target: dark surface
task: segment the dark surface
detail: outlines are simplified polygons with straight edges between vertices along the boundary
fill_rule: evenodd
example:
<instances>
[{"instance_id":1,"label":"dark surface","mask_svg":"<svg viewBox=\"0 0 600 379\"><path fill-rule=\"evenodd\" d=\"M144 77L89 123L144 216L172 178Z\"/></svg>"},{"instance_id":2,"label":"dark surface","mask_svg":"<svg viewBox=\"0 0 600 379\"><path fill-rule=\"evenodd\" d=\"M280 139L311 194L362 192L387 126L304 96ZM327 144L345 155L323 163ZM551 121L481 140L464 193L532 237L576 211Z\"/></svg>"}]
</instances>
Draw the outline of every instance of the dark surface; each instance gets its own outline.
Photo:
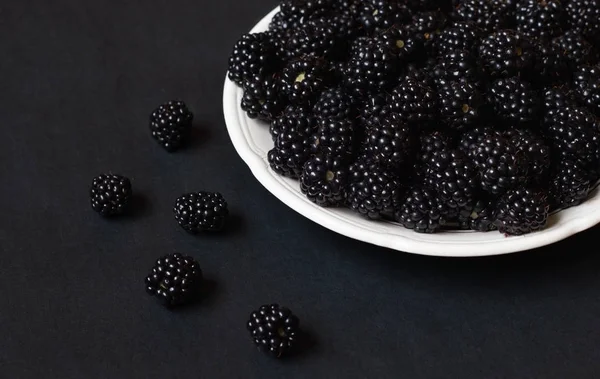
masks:
<instances>
[{"instance_id":1,"label":"dark surface","mask_svg":"<svg viewBox=\"0 0 600 379\"><path fill-rule=\"evenodd\" d=\"M235 40L273 6L274 0L164 1L7 1L0 2L0 252L0 377L5 378L592 378L600 376L600 258L596 244L597 228L547 248L510 256L481 259L435 259L384 250L339 236L296 214L261 187L235 152L226 133L221 108L221 92L228 54ZM157 256L178 251L197 257L212 288L202 304L177 311L166 311L144 292L143 279ZM280 363L254 350L244 326L251 309L268 302L279 302L293 308L315 340L314 347L301 356ZM187 234L174 222L171 208L176 197L185 191L220 190L229 201L234 216L227 234L195 237ZM174 97L184 99L196 115L194 142L188 149L169 155L151 139L146 121L153 107ZM139 197L132 217L105 221L91 210L87 189L94 175L110 171L129 176Z\"/></svg>"}]
</instances>

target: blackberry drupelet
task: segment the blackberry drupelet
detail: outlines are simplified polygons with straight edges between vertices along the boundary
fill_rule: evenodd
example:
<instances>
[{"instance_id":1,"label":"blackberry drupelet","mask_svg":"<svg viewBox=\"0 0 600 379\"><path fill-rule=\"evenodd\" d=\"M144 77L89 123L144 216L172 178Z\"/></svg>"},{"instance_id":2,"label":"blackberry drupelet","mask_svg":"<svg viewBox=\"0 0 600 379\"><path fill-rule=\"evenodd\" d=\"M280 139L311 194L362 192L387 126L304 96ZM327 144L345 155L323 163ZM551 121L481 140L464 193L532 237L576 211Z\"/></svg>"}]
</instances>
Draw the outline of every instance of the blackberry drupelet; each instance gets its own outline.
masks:
<instances>
[{"instance_id":1,"label":"blackberry drupelet","mask_svg":"<svg viewBox=\"0 0 600 379\"><path fill-rule=\"evenodd\" d=\"M461 223L464 228L476 231L486 232L498 229L495 224L496 218L496 211L497 207L495 202L491 200L478 200L475 204L469 217L464 220L461 220Z\"/></svg>"},{"instance_id":2,"label":"blackberry drupelet","mask_svg":"<svg viewBox=\"0 0 600 379\"><path fill-rule=\"evenodd\" d=\"M523 153L526 157L526 161L528 164L527 172L529 173L526 183L544 188L546 187L551 160L551 153L550 148L544 139L533 131L529 129L520 128L518 129L511 129L506 132L505 135L517 149Z\"/></svg>"},{"instance_id":3,"label":"blackberry drupelet","mask_svg":"<svg viewBox=\"0 0 600 379\"><path fill-rule=\"evenodd\" d=\"M395 212L394 216L395 220L406 228L411 229L419 233L433 233L439 230L446 222L446 218L451 210L438 199L435 191L425 187L416 187L409 190L407 194Z\"/></svg>"},{"instance_id":4,"label":"blackberry drupelet","mask_svg":"<svg viewBox=\"0 0 600 379\"><path fill-rule=\"evenodd\" d=\"M574 75L574 87L579 98L588 108L598 116L600 116L600 65L594 66L581 66L579 70Z\"/></svg>"},{"instance_id":5,"label":"blackberry drupelet","mask_svg":"<svg viewBox=\"0 0 600 379\"><path fill-rule=\"evenodd\" d=\"M286 100L281 95L279 88L279 81L271 77L263 78L259 76L255 76L254 78L247 82L244 88L244 92L241 103L241 107L247 114L251 118L258 118L269 122L279 115L286 105Z\"/></svg>"},{"instance_id":6,"label":"blackberry drupelet","mask_svg":"<svg viewBox=\"0 0 600 379\"><path fill-rule=\"evenodd\" d=\"M170 101L156 108L150 116L150 129L152 137L169 152L173 152L182 146L185 142L189 135L193 119L193 115L188 109L186 105L183 101Z\"/></svg>"},{"instance_id":7,"label":"blackberry drupelet","mask_svg":"<svg viewBox=\"0 0 600 379\"><path fill-rule=\"evenodd\" d=\"M199 264L191 257L183 255L179 253L173 253L157 259L150 274L145 279L146 290L148 294L156 297L164 306L171 307L181 305L192 302L199 295L203 280L203 275Z\"/></svg>"},{"instance_id":8,"label":"blackberry drupelet","mask_svg":"<svg viewBox=\"0 0 600 379\"><path fill-rule=\"evenodd\" d=\"M442 119L453 129L460 130L467 128L478 123L486 118L487 114L487 106L485 97L477 86L466 80L461 82L451 82L441 83L438 87L438 92L439 112Z\"/></svg>"},{"instance_id":9,"label":"blackberry drupelet","mask_svg":"<svg viewBox=\"0 0 600 379\"><path fill-rule=\"evenodd\" d=\"M281 175L296 178L300 176L304 164L311 155L311 144L313 141L313 135L316 131L316 121L313 116L300 108L288 107L285 112L272 123L271 128L271 134L274 138L274 147L267 155L270 166L273 170Z\"/></svg>"},{"instance_id":10,"label":"blackberry drupelet","mask_svg":"<svg viewBox=\"0 0 600 379\"><path fill-rule=\"evenodd\" d=\"M433 89L411 77L406 77L393 91L390 98L390 110L398 115L400 119L412 124L420 125L429 123L435 120L437 115L437 96Z\"/></svg>"},{"instance_id":11,"label":"blackberry drupelet","mask_svg":"<svg viewBox=\"0 0 600 379\"><path fill-rule=\"evenodd\" d=\"M292 104L298 104L309 103L317 98L326 87L329 81L331 72L329 67L324 60L312 57L304 57L289 62L283 70L280 79L281 89L283 93Z\"/></svg>"},{"instance_id":12,"label":"blackberry drupelet","mask_svg":"<svg viewBox=\"0 0 600 379\"><path fill-rule=\"evenodd\" d=\"M438 61L432 71L431 75L436 83L452 81L457 81L468 80L474 83L479 82L481 76L475 62L475 56L467 51L456 50L445 54Z\"/></svg>"},{"instance_id":13,"label":"blackberry drupelet","mask_svg":"<svg viewBox=\"0 0 600 379\"><path fill-rule=\"evenodd\" d=\"M336 156L328 154L316 154L304 163L303 171L300 178L300 190L306 195L308 199L320 206L325 207L334 207L343 205L345 201L346 189L348 178L348 172L347 159L343 156Z\"/></svg>"},{"instance_id":14,"label":"blackberry drupelet","mask_svg":"<svg viewBox=\"0 0 600 379\"><path fill-rule=\"evenodd\" d=\"M397 73L397 56L386 41L375 39L370 39L354 46L351 56L348 63L345 83L352 93L359 97L368 97L368 93L384 91L394 85L394 79Z\"/></svg>"},{"instance_id":15,"label":"blackberry drupelet","mask_svg":"<svg viewBox=\"0 0 600 379\"><path fill-rule=\"evenodd\" d=\"M103 174L94 178L90 189L91 207L103 216L113 216L121 214L125 212L131 201L132 195L132 187L129 179L123 176L114 174Z\"/></svg>"},{"instance_id":16,"label":"blackberry drupelet","mask_svg":"<svg viewBox=\"0 0 600 379\"><path fill-rule=\"evenodd\" d=\"M543 229L547 222L549 208L548 197L546 193L529 189L515 189L508 192L499 199L496 217L496 224L500 232L509 235L521 235L537 231Z\"/></svg>"},{"instance_id":17,"label":"blackberry drupelet","mask_svg":"<svg viewBox=\"0 0 600 379\"><path fill-rule=\"evenodd\" d=\"M551 84L563 83L569 80L570 74L567 56L563 50L559 48L556 44L550 43L544 40L539 40L534 43L535 54L537 58L535 62L532 79L534 83L541 87Z\"/></svg>"},{"instance_id":18,"label":"blackberry drupelet","mask_svg":"<svg viewBox=\"0 0 600 379\"><path fill-rule=\"evenodd\" d=\"M516 16L517 30L524 35L533 38L552 38L562 33L566 25L566 13L561 0L522 0L517 4L516 11Z\"/></svg>"},{"instance_id":19,"label":"blackberry drupelet","mask_svg":"<svg viewBox=\"0 0 600 379\"><path fill-rule=\"evenodd\" d=\"M383 217L391 217L401 195L402 189L399 178L392 172L372 162L368 159L362 158L351 165L349 183L347 190L347 204L350 209L370 219L379 219Z\"/></svg>"},{"instance_id":20,"label":"blackberry drupelet","mask_svg":"<svg viewBox=\"0 0 600 379\"><path fill-rule=\"evenodd\" d=\"M299 320L288 308L282 307L277 304L272 304L268 305L263 305L257 310L252 312L247 323L247 327L255 344L262 350L273 355L274 357L279 358L292 353L298 347L298 343L301 336L300 324Z\"/></svg>"},{"instance_id":21,"label":"blackberry drupelet","mask_svg":"<svg viewBox=\"0 0 600 379\"><path fill-rule=\"evenodd\" d=\"M493 32L505 28L511 27L515 18L513 2L509 0L461 0L456 7L454 14L454 18L464 21L471 21L487 32Z\"/></svg>"},{"instance_id":22,"label":"blackberry drupelet","mask_svg":"<svg viewBox=\"0 0 600 379\"><path fill-rule=\"evenodd\" d=\"M315 153L319 152L347 157L353 155L355 144L355 134L356 124L354 120L350 119L337 120L331 119L319 119L317 122L318 127L315 135L313 136L311 144L311 151Z\"/></svg>"},{"instance_id":23,"label":"blackberry drupelet","mask_svg":"<svg viewBox=\"0 0 600 379\"><path fill-rule=\"evenodd\" d=\"M264 33L251 33L245 34L237 41L229 58L228 73L229 79L241 86L255 75L264 76L273 73L277 69L278 61L275 47L272 42L270 34L266 32Z\"/></svg>"},{"instance_id":24,"label":"blackberry drupelet","mask_svg":"<svg viewBox=\"0 0 600 379\"><path fill-rule=\"evenodd\" d=\"M313 108L313 112L315 116L325 119L340 120L354 118L356 115L356 108L354 100L343 88L336 87L327 90L323 92Z\"/></svg>"},{"instance_id":25,"label":"blackberry drupelet","mask_svg":"<svg viewBox=\"0 0 600 379\"><path fill-rule=\"evenodd\" d=\"M532 88L531 84L516 77L505 79L497 79L491 86L489 90L489 102L493 107L496 113L496 116L510 123L525 123L536 119L538 114L540 101L540 95L536 90Z\"/></svg>"},{"instance_id":26,"label":"blackberry drupelet","mask_svg":"<svg viewBox=\"0 0 600 379\"><path fill-rule=\"evenodd\" d=\"M404 163L408 161L413 150L412 134L408 126L392 115L390 115L371 126L367 131L365 147L367 152L372 158L376 162L383 166L387 166L392 170L400 168Z\"/></svg>"},{"instance_id":27,"label":"blackberry drupelet","mask_svg":"<svg viewBox=\"0 0 600 379\"><path fill-rule=\"evenodd\" d=\"M502 30L488 36L482 40L479 50L480 63L483 67L484 72L491 77L508 77L527 74L534 64L534 53L531 45L526 38L518 32L511 30Z\"/></svg>"},{"instance_id":28,"label":"blackberry drupelet","mask_svg":"<svg viewBox=\"0 0 600 379\"><path fill-rule=\"evenodd\" d=\"M600 18L600 3L596 0L569 0L566 4L566 10L571 27L579 33L583 35L591 41L597 41L600 37L600 25L598 21Z\"/></svg>"},{"instance_id":29,"label":"blackberry drupelet","mask_svg":"<svg viewBox=\"0 0 600 379\"><path fill-rule=\"evenodd\" d=\"M362 2L360 12L359 21L366 32L371 35L375 33L388 29L394 25L399 24L404 24L410 20L410 13L408 8L400 2L392 0L366 0Z\"/></svg>"},{"instance_id":30,"label":"blackberry drupelet","mask_svg":"<svg viewBox=\"0 0 600 379\"><path fill-rule=\"evenodd\" d=\"M580 65L591 64L598 62L598 52L596 47L589 42L581 35L574 30L566 31L563 35L553 39L552 43L564 52L571 70L576 70Z\"/></svg>"},{"instance_id":31,"label":"blackberry drupelet","mask_svg":"<svg viewBox=\"0 0 600 379\"><path fill-rule=\"evenodd\" d=\"M479 42L483 35L481 29L480 30L474 22L455 22L452 26L441 31L433 44L436 55L440 57L458 50L476 54L478 48Z\"/></svg>"},{"instance_id":32,"label":"blackberry drupelet","mask_svg":"<svg viewBox=\"0 0 600 379\"><path fill-rule=\"evenodd\" d=\"M173 211L176 219L179 224L183 229L192 234L196 234L203 231L219 231L223 229L229 213L227 202L220 193L201 191L199 192L185 194L177 198Z\"/></svg>"},{"instance_id":33,"label":"blackberry drupelet","mask_svg":"<svg viewBox=\"0 0 600 379\"><path fill-rule=\"evenodd\" d=\"M572 160L561 160L552 168L550 184L549 188L551 205L552 209L564 209L578 205L587 199L590 191L594 184L591 182L589 173L584 166L577 162Z\"/></svg>"}]
</instances>

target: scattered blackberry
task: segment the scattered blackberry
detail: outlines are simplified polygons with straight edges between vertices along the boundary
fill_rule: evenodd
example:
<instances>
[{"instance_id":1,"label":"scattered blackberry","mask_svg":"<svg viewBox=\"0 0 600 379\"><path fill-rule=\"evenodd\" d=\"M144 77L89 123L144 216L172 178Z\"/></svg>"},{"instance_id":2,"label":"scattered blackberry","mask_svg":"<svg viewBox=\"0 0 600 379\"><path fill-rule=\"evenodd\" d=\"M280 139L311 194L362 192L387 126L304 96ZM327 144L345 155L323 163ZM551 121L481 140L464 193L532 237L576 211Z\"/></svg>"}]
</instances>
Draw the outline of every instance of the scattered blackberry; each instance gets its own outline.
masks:
<instances>
[{"instance_id":1,"label":"scattered blackberry","mask_svg":"<svg viewBox=\"0 0 600 379\"><path fill-rule=\"evenodd\" d=\"M534 53L531 45L521 34L511 30L503 30L492 34L482 40L479 50L480 63L481 63L485 72L491 77L510 77L515 75L528 73L534 62Z\"/></svg>"},{"instance_id":2,"label":"scattered blackberry","mask_svg":"<svg viewBox=\"0 0 600 379\"><path fill-rule=\"evenodd\" d=\"M293 132L297 130L301 131L307 135L311 135L316 129L316 118L305 107L293 106L288 106L282 113L271 122L269 130L274 143L280 134L284 134L289 132Z\"/></svg>"},{"instance_id":3,"label":"scattered blackberry","mask_svg":"<svg viewBox=\"0 0 600 379\"><path fill-rule=\"evenodd\" d=\"M457 22L450 27L443 30L436 39L434 43L434 49L437 56L442 56L455 51L465 51L476 54L479 43L482 36L482 31L472 22Z\"/></svg>"},{"instance_id":4,"label":"scattered blackberry","mask_svg":"<svg viewBox=\"0 0 600 379\"><path fill-rule=\"evenodd\" d=\"M263 305L257 310L252 312L247 323L247 327L255 344L262 350L266 352L271 353L274 357L279 358L292 353L298 346L298 342L301 336L301 332L299 326L299 319L288 309L277 304L271 304L269 305Z\"/></svg>"},{"instance_id":5,"label":"scattered blackberry","mask_svg":"<svg viewBox=\"0 0 600 379\"><path fill-rule=\"evenodd\" d=\"M397 169L409 159L413 145L410 128L394 117L390 116L383 119L374 125L368 130L366 138L366 148L373 160L381 165Z\"/></svg>"},{"instance_id":6,"label":"scattered blackberry","mask_svg":"<svg viewBox=\"0 0 600 379\"><path fill-rule=\"evenodd\" d=\"M341 120L352 118L356 115L356 110L353 98L342 88L332 88L323 92L313 108L313 112L316 116L324 119Z\"/></svg>"},{"instance_id":7,"label":"scattered blackberry","mask_svg":"<svg viewBox=\"0 0 600 379\"><path fill-rule=\"evenodd\" d=\"M474 83L478 82L480 75L477 67L475 63L475 56L467 51L456 50L443 55L433 69L431 75L438 84L441 82L456 81L468 80Z\"/></svg>"},{"instance_id":8,"label":"scattered blackberry","mask_svg":"<svg viewBox=\"0 0 600 379\"><path fill-rule=\"evenodd\" d=\"M361 6L359 21L368 34L373 34L388 29L396 24L403 24L410 20L410 14L406 6L397 1L381 0L364 0Z\"/></svg>"},{"instance_id":9,"label":"scattered blackberry","mask_svg":"<svg viewBox=\"0 0 600 379\"><path fill-rule=\"evenodd\" d=\"M267 156L270 165L273 170L281 175L296 178L300 176L304 164L311 155L311 145L316 125L314 118L309 114L305 113L302 109L290 108L272 123L271 128L271 135L274 136L274 148L270 150Z\"/></svg>"},{"instance_id":10,"label":"scattered blackberry","mask_svg":"<svg viewBox=\"0 0 600 379\"><path fill-rule=\"evenodd\" d=\"M367 42L356 46L353 51L349 60L347 70L347 74L345 80L346 86L355 94L360 97L365 97L368 93L387 89L394 84L393 79L397 72L397 56L385 41L372 39Z\"/></svg>"},{"instance_id":11,"label":"scattered blackberry","mask_svg":"<svg viewBox=\"0 0 600 379\"><path fill-rule=\"evenodd\" d=\"M203 279L203 275L199 263L191 257L183 255L179 253L174 253L157 259L150 274L146 277L145 282L147 293L157 298L164 306L170 307L181 305L191 302L198 295L202 285Z\"/></svg>"},{"instance_id":12,"label":"scattered blackberry","mask_svg":"<svg viewBox=\"0 0 600 379\"><path fill-rule=\"evenodd\" d=\"M429 87L411 77L406 77L393 91L390 100L390 108L392 112L397 113L402 120L412 124L420 124L432 122L435 119L437 110L437 97L434 91Z\"/></svg>"},{"instance_id":13,"label":"scattered blackberry","mask_svg":"<svg viewBox=\"0 0 600 379\"><path fill-rule=\"evenodd\" d=\"M486 232L498 229L495 224L496 218L496 203L489 200L481 200L476 202L469 217L461 221L461 223L464 228L476 231Z\"/></svg>"},{"instance_id":14,"label":"scattered blackberry","mask_svg":"<svg viewBox=\"0 0 600 379\"><path fill-rule=\"evenodd\" d=\"M520 235L540 230L544 228L547 222L549 208L548 197L544 192L525 189L516 189L508 192L499 199L496 217L496 224L500 232L509 235Z\"/></svg>"},{"instance_id":15,"label":"scattered blackberry","mask_svg":"<svg viewBox=\"0 0 600 379\"><path fill-rule=\"evenodd\" d=\"M544 40L539 40L535 42L534 47L537 57L534 68L534 75L532 78L535 83L541 86L556 83L563 83L569 79L570 73L567 56L564 51L555 44L549 43Z\"/></svg>"},{"instance_id":16,"label":"scattered blackberry","mask_svg":"<svg viewBox=\"0 0 600 379\"><path fill-rule=\"evenodd\" d=\"M286 104L285 98L283 100L279 88L279 81L271 77L264 78L256 76L248 82L244 88L244 92L241 103L241 107L247 114L251 118L258 118L266 121L270 121L280 114Z\"/></svg>"},{"instance_id":17,"label":"scattered blackberry","mask_svg":"<svg viewBox=\"0 0 600 379\"><path fill-rule=\"evenodd\" d=\"M600 26L598 22L600 18L600 3L596 0L569 0L566 5L566 9L571 27L575 30L591 39L597 41L600 36Z\"/></svg>"},{"instance_id":18,"label":"scattered blackberry","mask_svg":"<svg viewBox=\"0 0 600 379\"><path fill-rule=\"evenodd\" d=\"M458 4L454 12L454 17L459 20L473 22L487 32L491 32L510 27L513 23L514 17L514 7L511 1L507 0L461 0Z\"/></svg>"},{"instance_id":19,"label":"scattered blackberry","mask_svg":"<svg viewBox=\"0 0 600 379\"><path fill-rule=\"evenodd\" d=\"M203 231L219 231L223 229L228 215L228 204L220 193L200 191L200 192L184 194L177 199L173 210L177 221L183 229L192 234L196 234Z\"/></svg>"},{"instance_id":20,"label":"scattered blackberry","mask_svg":"<svg viewBox=\"0 0 600 379\"><path fill-rule=\"evenodd\" d=\"M325 88L329 79L330 72L329 67L324 60L310 57L303 57L303 58L289 62L282 72L280 80L282 91L292 104L300 104L307 103L317 98Z\"/></svg>"},{"instance_id":21,"label":"scattered blackberry","mask_svg":"<svg viewBox=\"0 0 600 379\"><path fill-rule=\"evenodd\" d=\"M150 116L150 128L152 136L156 141L168 151L172 152L176 150L184 144L189 135L193 118L193 114L188 109L186 105L183 101L170 101L159 106Z\"/></svg>"},{"instance_id":22,"label":"scattered blackberry","mask_svg":"<svg viewBox=\"0 0 600 379\"><path fill-rule=\"evenodd\" d=\"M550 196L552 209L564 209L578 205L587 199L589 193L594 184L590 180L590 176L587 170L581 164L571 160L560 160L552 170L550 185Z\"/></svg>"},{"instance_id":23,"label":"scattered blackberry","mask_svg":"<svg viewBox=\"0 0 600 379\"><path fill-rule=\"evenodd\" d=\"M228 74L229 79L241 86L247 81L256 75L263 76L270 74L276 70L278 65L275 48L268 33L249 33L243 35L235 44L229 60Z\"/></svg>"},{"instance_id":24,"label":"scattered blackberry","mask_svg":"<svg viewBox=\"0 0 600 379\"><path fill-rule=\"evenodd\" d=\"M542 137L531 130L527 129L510 129L504 135L510 139L511 143L520 151L525 155L528 166L527 170L529 174L527 179L527 183L541 187L545 187L547 182L549 169L551 164L550 148Z\"/></svg>"},{"instance_id":25,"label":"scattered blackberry","mask_svg":"<svg viewBox=\"0 0 600 379\"><path fill-rule=\"evenodd\" d=\"M537 119L540 100L538 92L532 88L530 84L516 77L505 79L499 79L494 82L489 91L489 102L495 108L496 116L512 123L523 123Z\"/></svg>"},{"instance_id":26,"label":"scattered blackberry","mask_svg":"<svg viewBox=\"0 0 600 379\"><path fill-rule=\"evenodd\" d=\"M348 119L341 120L325 119L319 119L317 122L318 126L317 133L312 137L311 149L313 153L321 152L334 155L345 156L351 155L354 149L355 139L354 135L355 131L355 124L354 120Z\"/></svg>"},{"instance_id":27,"label":"scattered blackberry","mask_svg":"<svg viewBox=\"0 0 600 379\"><path fill-rule=\"evenodd\" d=\"M349 208L370 219L379 219L383 217L391 217L401 195L401 187L399 179L390 171L380 166L365 159L360 159L350 167L350 177L347 192L347 204Z\"/></svg>"},{"instance_id":28,"label":"scattered blackberry","mask_svg":"<svg viewBox=\"0 0 600 379\"><path fill-rule=\"evenodd\" d=\"M580 66L586 64L592 64L598 61L598 52L595 47L582 36L573 30L571 30L564 33L563 35L553 39L552 43L564 52L571 70L575 70Z\"/></svg>"},{"instance_id":29,"label":"scattered blackberry","mask_svg":"<svg viewBox=\"0 0 600 379\"><path fill-rule=\"evenodd\" d=\"M103 174L94 178L90 190L90 195L92 208L103 216L112 216L121 214L125 212L132 198L132 187L129 179L121 175L109 174Z\"/></svg>"},{"instance_id":30,"label":"scattered blackberry","mask_svg":"<svg viewBox=\"0 0 600 379\"><path fill-rule=\"evenodd\" d=\"M442 83L438 86L439 112L443 120L453 129L460 130L480 122L481 119L485 119L487 111L485 98L477 86L466 80L461 82L450 82Z\"/></svg>"},{"instance_id":31,"label":"scattered blackberry","mask_svg":"<svg viewBox=\"0 0 600 379\"><path fill-rule=\"evenodd\" d=\"M566 24L566 14L562 4L561 0L521 0L518 4L516 10L516 16L517 30L524 35L533 38L550 38L561 34Z\"/></svg>"},{"instance_id":32,"label":"scattered blackberry","mask_svg":"<svg viewBox=\"0 0 600 379\"><path fill-rule=\"evenodd\" d=\"M340 54L341 38L337 36L333 23L328 19L313 20L297 28L291 30L285 45L285 49L288 59L299 58L308 55L318 57L325 57L329 58L334 57Z\"/></svg>"},{"instance_id":33,"label":"scattered blackberry","mask_svg":"<svg viewBox=\"0 0 600 379\"><path fill-rule=\"evenodd\" d=\"M348 176L348 168L346 164L346 158L342 156L337 156L326 154L317 154L309 159L304 165L302 174L300 178L300 187L302 192L306 195L308 199L320 206L327 207L333 207L343 205L345 200L345 193Z\"/></svg>"},{"instance_id":34,"label":"scattered blackberry","mask_svg":"<svg viewBox=\"0 0 600 379\"><path fill-rule=\"evenodd\" d=\"M433 169L436 167L441 167L446 165L439 162L443 159L443 153L450 150L453 145L453 140L451 135L440 131L435 130L433 131L427 131L419 136L420 143L419 160L425 167Z\"/></svg>"},{"instance_id":35,"label":"scattered blackberry","mask_svg":"<svg viewBox=\"0 0 600 379\"><path fill-rule=\"evenodd\" d=\"M411 229L419 233L433 233L446 223L446 217L450 211L443 203L438 200L437 195L434 190L426 188L417 187L408 191L408 193L397 209L394 216L395 220L406 228Z\"/></svg>"},{"instance_id":36,"label":"scattered blackberry","mask_svg":"<svg viewBox=\"0 0 600 379\"><path fill-rule=\"evenodd\" d=\"M582 102L599 117L600 115L600 65L594 66L581 66L579 70L574 75L574 86L577 94Z\"/></svg>"}]
</instances>

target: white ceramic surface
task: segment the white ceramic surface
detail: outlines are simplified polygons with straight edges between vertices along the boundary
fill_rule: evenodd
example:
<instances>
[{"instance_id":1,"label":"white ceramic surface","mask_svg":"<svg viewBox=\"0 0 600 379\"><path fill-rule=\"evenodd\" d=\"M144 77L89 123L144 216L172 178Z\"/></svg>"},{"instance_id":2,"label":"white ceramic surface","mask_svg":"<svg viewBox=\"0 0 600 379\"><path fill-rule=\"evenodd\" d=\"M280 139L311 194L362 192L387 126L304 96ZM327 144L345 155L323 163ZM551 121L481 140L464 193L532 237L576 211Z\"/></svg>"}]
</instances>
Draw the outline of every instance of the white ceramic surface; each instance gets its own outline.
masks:
<instances>
[{"instance_id":1,"label":"white ceramic surface","mask_svg":"<svg viewBox=\"0 0 600 379\"><path fill-rule=\"evenodd\" d=\"M311 202L300 192L298 182L278 175L269 168L267 154L273 145L266 123L250 119L240 107L242 90L226 78L223 96L223 106L225 119L230 137L241 158L246 162L254 175L266 189L294 210L315 222L342 235L373 244L405 252L427 255L453 257L470 257L496 255L526 250L554 243L600 223L600 196L597 189L588 201L579 206L556 213L550 217L547 228L542 231L523 236L506 237L498 232L485 233L464 231L445 232L434 234L419 234L390 222L376 222L367 220L346 209L331 209L319 207ZM258 32L267 30L269 21L278 9L275 9L261 20L251 31Z\"/></svg>"}]
</instances>

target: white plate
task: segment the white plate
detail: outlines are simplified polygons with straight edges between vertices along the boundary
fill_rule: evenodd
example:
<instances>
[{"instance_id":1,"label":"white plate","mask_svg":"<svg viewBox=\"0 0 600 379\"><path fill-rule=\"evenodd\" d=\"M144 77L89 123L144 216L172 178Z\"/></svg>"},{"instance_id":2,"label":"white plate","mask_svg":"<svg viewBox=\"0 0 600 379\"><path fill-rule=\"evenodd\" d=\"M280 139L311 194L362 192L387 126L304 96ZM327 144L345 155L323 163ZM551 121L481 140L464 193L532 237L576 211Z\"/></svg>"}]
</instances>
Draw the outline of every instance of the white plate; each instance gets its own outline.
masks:
<instances>
[{"instance_id":1,"label":"white plate","mask_svg":"<svg viewBox=\"0 0 600 379\"><path fill-rule=\"evenodd\" d=\"M526 250L554 243L591 227L600 222L600 196L597 189L588 201L579 206L556 213L550 217L547 228L542 231L522 236L506 237L498 232L482 232L456 231L433 234L419 234L390 222L376 222L365 219L347 209L334 209L322 208L309 201L301 192L297 181L280 176L270 169L267 159L267 153L273 146L267 124L248 118L240 106L243 91L226 78L223 96L223 106L225 119L230 137L241 158L246 162L254 175L266 189L294 210L315 222L342 235L373 244L405 252L427 255L451 257L470 257L496 255ZM267 31L269 22L278 9L274 9L253 28L252 32Z\"/></svg>"}]
</instances>

